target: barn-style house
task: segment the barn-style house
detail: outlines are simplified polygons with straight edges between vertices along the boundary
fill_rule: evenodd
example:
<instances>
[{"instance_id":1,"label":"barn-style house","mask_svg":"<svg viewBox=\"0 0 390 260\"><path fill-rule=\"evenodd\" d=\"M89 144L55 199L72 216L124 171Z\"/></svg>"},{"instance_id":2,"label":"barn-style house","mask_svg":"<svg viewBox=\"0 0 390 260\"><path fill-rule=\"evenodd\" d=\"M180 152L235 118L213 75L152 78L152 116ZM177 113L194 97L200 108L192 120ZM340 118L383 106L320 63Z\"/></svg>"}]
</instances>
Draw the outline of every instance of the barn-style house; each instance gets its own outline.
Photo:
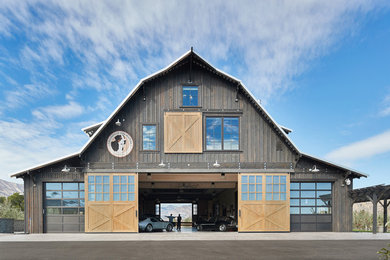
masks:
<instances>
[{"instance_id":1,"label":"barn-style house","mask_svg":"<svg viewBox=\"0 0 390 260\"><path fill-rule=\"evenodd\" d=\"M301 152L289 138L291 130L278 124L267 112L241 81L213 67L192 49L164 69L141 80L111 115L103 122L84 128L89 140L79 152L17 173L12 176L24 179L25 203L25 230L31 233L54 232L138 232L139 217L145 215L160 215L160 203L187 202L193 205L192 219L216 216L230 216L236 220L239 232L352 231L352 201L349 195L355 178L366 177L362 173L319 159Z\"/></svg>"}]
</instances>

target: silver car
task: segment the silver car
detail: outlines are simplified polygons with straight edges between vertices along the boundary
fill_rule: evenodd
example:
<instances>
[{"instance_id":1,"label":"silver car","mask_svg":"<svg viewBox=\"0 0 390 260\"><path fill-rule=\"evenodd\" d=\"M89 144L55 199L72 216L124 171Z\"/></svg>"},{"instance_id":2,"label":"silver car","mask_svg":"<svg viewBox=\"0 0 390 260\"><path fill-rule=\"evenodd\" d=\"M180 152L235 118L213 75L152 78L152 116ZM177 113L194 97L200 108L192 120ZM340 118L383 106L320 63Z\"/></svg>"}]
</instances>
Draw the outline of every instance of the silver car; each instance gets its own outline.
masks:
<instances>
[{"instance_id":1,"label":"silver car","mask_svg":"<svg viewBox=\"0 0 390 260\"><path fill-rule=\"evenodd\" d=\"M171 222L162 220L161 218L157 217L148 217L143 220L139 222L139 231L142 231L151 232L155 230L161 230L161 231L165 229L167 232L171 232L173 229L173 225Z\"/></svg>"}]
</instances>

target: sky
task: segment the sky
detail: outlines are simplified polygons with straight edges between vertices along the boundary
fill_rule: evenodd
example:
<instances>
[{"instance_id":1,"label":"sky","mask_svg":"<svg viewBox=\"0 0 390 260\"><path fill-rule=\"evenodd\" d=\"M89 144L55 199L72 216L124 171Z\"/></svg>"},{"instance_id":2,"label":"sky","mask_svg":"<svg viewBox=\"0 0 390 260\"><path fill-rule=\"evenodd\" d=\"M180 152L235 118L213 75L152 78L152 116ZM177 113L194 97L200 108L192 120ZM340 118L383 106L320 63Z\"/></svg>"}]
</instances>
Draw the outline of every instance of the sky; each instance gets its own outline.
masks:
<instances>
[{"instance_id":1,"label":"sky","mask_svg":"<svg viewBox=\"0 0 390 260\"><path fill-rule=\"evenodd\" d=\"M169 1L24 1L2 0L0 4L0 178L11 181L10 174L65 155L77 152L89 139L80 129L106 119L137 83L141 79L170 64L193 46L196 52L216 67L240 79L249 88L278 123L294 130L289 136L301 151L370 174L369 178L355 181L355 188L383 183L390 184L390 68L390 4L386 1L357 0L317 1Z\"/></svg>"}]
</instances>

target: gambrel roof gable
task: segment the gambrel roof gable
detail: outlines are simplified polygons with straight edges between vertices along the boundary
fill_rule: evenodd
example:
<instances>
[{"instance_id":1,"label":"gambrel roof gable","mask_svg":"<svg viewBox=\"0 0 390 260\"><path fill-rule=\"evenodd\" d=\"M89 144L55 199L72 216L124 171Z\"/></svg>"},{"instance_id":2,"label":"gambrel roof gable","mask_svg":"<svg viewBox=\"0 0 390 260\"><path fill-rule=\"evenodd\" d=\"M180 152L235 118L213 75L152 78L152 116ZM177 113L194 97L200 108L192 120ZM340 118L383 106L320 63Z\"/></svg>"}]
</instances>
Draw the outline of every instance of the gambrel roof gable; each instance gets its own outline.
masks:
<instances>
[{"instance_id":1,"label":"gambrel roof gable","mask_svg":"<svg viewBox=\"0 0 390 260\"><path fill-rule=\"evenodd\" d=\"M82 148L80 151L81 156L93 142L96 138L114 118L124 106L128 103L135 94L145 83L162 76L173 70L176 66L180 64L188 58L190 58L190 62L193 62L202 67L231 82L237 86L238 90L246 96L249 100L264 117L270 124L280 137L287 145L292 151L299 155L300 155L300 151L290 139L283 128L276 123L276 122L265 109L261 104L243 83L238 79L214 67L204 59L197 54L191 49L179 58L163 69L145 78L140 80L138 84L135 87L106 120L103 123L91 137L88 141Z\"/></svg>"}]
</instances>

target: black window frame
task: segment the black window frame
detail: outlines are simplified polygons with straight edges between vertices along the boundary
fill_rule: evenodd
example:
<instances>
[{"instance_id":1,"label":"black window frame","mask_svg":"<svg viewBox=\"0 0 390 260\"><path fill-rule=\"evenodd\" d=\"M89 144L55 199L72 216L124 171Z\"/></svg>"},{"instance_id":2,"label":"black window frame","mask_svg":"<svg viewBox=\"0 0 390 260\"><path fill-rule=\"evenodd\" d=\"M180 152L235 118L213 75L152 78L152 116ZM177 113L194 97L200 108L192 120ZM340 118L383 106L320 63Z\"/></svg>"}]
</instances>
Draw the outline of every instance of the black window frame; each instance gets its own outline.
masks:
<instances>
[{"instance_id":1,"label":"black window frame","mask_svg":"<svg viewBox=\"0 0 390 260\"><path fill-rule=\"evenodd\" d=\"M159 124L157 123L142 123L141 126L140 131L141 135L141 139L140 152L158 152L160 151L159 136L160 138L159 131ZM144 136L143 131L143 127L145 126L155 126L156 128L156 145L155 150L149 150L143 149L144 140L143 138Z\"/></svg>"},{"instance_id":2,"label":"black window frame","mask_svg":"<svg viewBox=\"0 0 390 260\"><path fill-rule=\"evenodd\" d=\"M201 98L201 93L202 93L201 89L201 85L199 84L193 84L189 83L191 84L181 84L181 103L180 108L200 108L202 107ZM190 106L184 105L183 100L184 102L184 97L183 99L184 93L184 87L197 87L198 89L198 104L195 106Z\"/></svg>"},{"instance_id":3,"label":"black window frame","mask_svg":"<svg viewBox=\"0 0 390 260\"><path fill-rule=\"evenodd\" d=\"M204 145L203 150L206 152L240 152L241 144L241 116L239 115L205 115L204 118L204 126L203 135ZM221 149L215 150L213 150L207 149L207 118L221 118ZM224 149L224 118L237 118L238 120L238 149Z\"/></svg>"}]
</instances>

